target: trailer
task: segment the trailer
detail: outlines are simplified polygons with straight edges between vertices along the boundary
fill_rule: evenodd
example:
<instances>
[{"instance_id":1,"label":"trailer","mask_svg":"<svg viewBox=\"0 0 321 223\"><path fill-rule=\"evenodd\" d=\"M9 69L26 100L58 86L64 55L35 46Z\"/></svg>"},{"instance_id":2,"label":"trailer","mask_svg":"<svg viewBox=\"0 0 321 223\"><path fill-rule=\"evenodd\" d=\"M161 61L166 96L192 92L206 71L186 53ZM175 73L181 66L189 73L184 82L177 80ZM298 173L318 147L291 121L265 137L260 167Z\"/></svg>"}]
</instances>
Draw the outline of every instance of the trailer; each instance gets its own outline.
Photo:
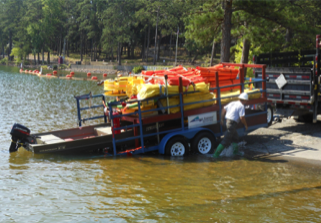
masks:
<instances>
[{"instance_id":1,"label":"trailer","mask_svg":"<svg viewBox=\"0 0 321 223\"><path fill-rule=\"evenodd\" d=\"M275 113L284 116L295 116L302 121L311 122L316 123L318 114L321 114L321 97L320 93L321 89L320 80L320 59L321 35L316 35L316 50L310 50L281 53L271 53L258 55L253 58L254 63L262 64L261 63L267 64L266 75L267 82L266 83L267 99L269 103L268 108L269 119L267 123L271 124L273 120L273 108L275 108ZM254 73L255 78L261 78L262 74L260 70L256 69L255 68ZM256 83L255 86L259 88L261 87L261 83Z\"/></svg>"},{"instance_id":2,"label":"trailer","mask_svg":"<svg viewBox=\"0 0 321 223\"><path fill-rule=\"evenodd\" d=\"M246 102L246 120L248 124L248 131L252 131L258 128L267 127L267 101L266 90L265 65L253 64L255 65L223 63L223 66L234 66L239 67L239 84L224 86L219 86L219 77L217 72L215 76L216 80L216 87L209 89L217 96L212 99L199 101L185 104L183 95L195 93L183 91L182 79L180 77L179 94L169 94L160 92L160 96L141 100L132 100L131 103L138 103L138 111L133 113L119 114L116 112L117 106L121 106L124 100L122 100L106 103L109 109L107 117L105 114L87 118L82 118L81 111L92 109L103 109L101 104L80 107L80 100L89 100L95 98L105 99L104 94L96 95L88 94L74 97L77 101L78 117L78 128L68 129L35 134L31 135L29 129L19 124L15 124L11 131L12 139L12 143L10 147L10 152L16 151L19 146L23 146L27 150L36 153L61 153L66 152L77 153L81 151L89 151L98 150L113 156L120 155L134 155L153 151L172 156L183 156L192 151L202 154L206 154L215 148L221 136L224 135L225 127L220 124L221 112L224 105L223 100L231 96L221 97L221 89L225 88L239 86L240 93L244 92L244 87L246 83L246 79L244 76L244 69L249 67L259 69L261 69L262 77L253 79L252 82L261 84L260 93L260 97ZM142 111L142 104L152 100L166 99L168 103L168 100L173 97L179 98L179 105L160 107ZM198 108L184 111L184 106L206 102L212 102L210 106ZM103 119L105 123L89 126L82 127L84 121L94 120L92 119ZM239 123L238 130L239 135L243 135L246 129ZM168 109L179 106L179 112L171 114ZM156 113L158 115L147 116L144 114Z\"/></svg>"}]
</instances>

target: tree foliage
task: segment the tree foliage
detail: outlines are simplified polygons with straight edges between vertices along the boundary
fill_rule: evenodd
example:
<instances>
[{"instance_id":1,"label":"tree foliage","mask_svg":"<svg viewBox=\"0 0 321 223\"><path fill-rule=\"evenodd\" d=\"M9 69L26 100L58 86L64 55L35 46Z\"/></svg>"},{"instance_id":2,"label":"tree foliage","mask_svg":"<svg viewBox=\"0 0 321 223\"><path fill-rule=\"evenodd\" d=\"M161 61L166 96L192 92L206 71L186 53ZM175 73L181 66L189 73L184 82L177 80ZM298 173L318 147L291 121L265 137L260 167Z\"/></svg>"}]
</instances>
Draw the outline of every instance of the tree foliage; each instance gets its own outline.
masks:
<instances>
[{"instance_id":1,"label":"tree foliage","mask_svg":"<svg viewBox=\"0 0 321 223\"><path fill-rule=\"evenodd\" d=\"M184 47L195 57L199 54L209 53L216 42L221 45L221 56L228 60L240 59L238 55L242 51L242 61L247 61L244 57L249 57L253 53L310 49L315 47L315 35L321 33L321 1L301 0L263 0L259 1L245 0L0 0L0 52L9 56L13 48L18 49L20 57L25 57L31 53L35 55L46 52L55 52L62 55L65 42L67 51L83 54L90 54L92 60L117 57L119 64L126 48L128 58L134 58L137 46L143 52L146 47L154 47L154 59L158 58L160 46L174 42L179 28L179 41L185 43ZM227 10L230 5L232 10L228 16ZM103 51L105 58L100 57ZM223 49L229 51L229 55ZM233 46L229 47L230 42Z\"/></svg>"}]
</instances>

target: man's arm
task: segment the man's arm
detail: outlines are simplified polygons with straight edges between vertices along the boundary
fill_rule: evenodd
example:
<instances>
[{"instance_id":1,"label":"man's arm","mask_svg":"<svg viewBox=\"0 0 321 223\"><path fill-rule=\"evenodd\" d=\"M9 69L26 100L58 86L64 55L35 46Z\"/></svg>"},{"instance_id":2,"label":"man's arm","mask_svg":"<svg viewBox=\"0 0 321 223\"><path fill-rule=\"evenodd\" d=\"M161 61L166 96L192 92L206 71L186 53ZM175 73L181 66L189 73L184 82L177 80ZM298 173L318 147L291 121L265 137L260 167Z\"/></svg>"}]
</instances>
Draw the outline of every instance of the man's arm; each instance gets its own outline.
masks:
<instances>
[{"instance_id":1,"label":"man's arm","mask_svg":"<svg viewBox=\"0 0 321 223\"><path fill-rule=\"evenodd\" d=\"M241 122L244 124L246 131L248 128L247 123L245 118L246 117L242 116L240 118Z\"/></svg>"},{"instance_id":2,"label":"man's arm","mask_svg":"<svg viewBox=\"0 0 321 223\"><path fill-rule=\"evenodd\" d=\"M224 123L225 113L226 115L226 111L223 107L221 113L221 125L225 124Z\"/></svg>"}]
</instances>

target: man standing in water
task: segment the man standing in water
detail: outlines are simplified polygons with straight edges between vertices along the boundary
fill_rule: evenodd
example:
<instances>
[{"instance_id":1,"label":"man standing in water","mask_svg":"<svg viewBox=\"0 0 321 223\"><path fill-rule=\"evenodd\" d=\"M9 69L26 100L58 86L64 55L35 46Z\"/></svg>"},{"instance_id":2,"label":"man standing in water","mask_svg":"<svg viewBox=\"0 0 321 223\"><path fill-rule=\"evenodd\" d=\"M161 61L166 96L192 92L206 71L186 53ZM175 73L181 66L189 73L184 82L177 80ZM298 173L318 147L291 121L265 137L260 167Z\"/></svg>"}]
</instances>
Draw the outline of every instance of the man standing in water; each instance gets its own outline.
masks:
<instances>
[{"instance_id":1,"label":"man standing in water","mask_svg":"<svg viewBox=\"0 0 321 223\"><path fill-rule=\"evenodd\" d=\"M223 108L221 114L221 125L225 124L224 123L224 116L226 119L226 127L227 129L222 142L218 146L213 156L213 157L217 158L221 155L219 154L232 143L233 149L233 154L237 155L238 153L238 145L237 143L238 139L237 126L239 121L242 120L240 121L244 124L246 131L248 128L247 123L245 119L245 111L244 102L248 100L248 94L246 93L241 93L238 98L240 99L239 101L235 101L230 103Z\"/></svg>"}]
</instances>

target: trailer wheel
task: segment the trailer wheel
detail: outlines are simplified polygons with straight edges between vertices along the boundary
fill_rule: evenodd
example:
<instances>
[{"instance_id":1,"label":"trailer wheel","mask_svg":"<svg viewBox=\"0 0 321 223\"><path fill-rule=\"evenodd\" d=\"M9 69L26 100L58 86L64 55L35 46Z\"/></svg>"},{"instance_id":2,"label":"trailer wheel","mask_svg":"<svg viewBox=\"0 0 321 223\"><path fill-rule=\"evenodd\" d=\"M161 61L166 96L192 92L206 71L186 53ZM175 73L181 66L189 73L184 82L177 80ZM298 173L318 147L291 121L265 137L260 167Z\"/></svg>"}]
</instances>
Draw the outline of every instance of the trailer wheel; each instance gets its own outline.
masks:
<instances>
[{"instance_id":1,"label":"trailer wheel","mask_svg":"<svg viewBox=\"0 0 321 223\"><path fill-rule=\"evenodd\" d=\"M177 136L172 138L167 142L165 149L165 151L166 155L175 156L183 156L187 154L188 149L188 145L184 137Z\"/></svg>"},{"instance_id":2,"label":"trailer wheel","mask_svg":"<svg viewBox=\"0 0 321 223\"><path fill-rule=\"evenodd\" d=\"M273 109L271 105L267 105L267 122L269 127L272 123L273 119Z\"/></svg>"},{"instance_id":3,"label":"trailer wheel","mask_svg":"<svg viewBox=\"0 0 321 223\"><path fill-rule=\"evenodd\" d=\"M192 150L196 151L201 154L205 154L209 153L212 148L214 148L215 141L216 141L214 136L211 133L207 132L201 132L203 133L199 133L192 141Z\"/></svg>"}]
</instances>

